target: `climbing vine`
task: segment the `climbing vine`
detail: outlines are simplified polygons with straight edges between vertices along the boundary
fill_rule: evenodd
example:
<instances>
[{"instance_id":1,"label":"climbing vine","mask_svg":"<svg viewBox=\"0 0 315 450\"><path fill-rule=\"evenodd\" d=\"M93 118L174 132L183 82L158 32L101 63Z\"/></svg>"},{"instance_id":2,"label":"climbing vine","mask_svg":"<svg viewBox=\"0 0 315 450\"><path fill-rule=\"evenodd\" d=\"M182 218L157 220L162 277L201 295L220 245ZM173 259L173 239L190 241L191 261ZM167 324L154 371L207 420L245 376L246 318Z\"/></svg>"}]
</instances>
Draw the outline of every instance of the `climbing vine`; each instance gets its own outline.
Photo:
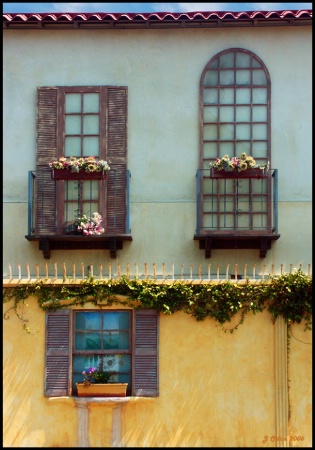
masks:
<instances>
[{"instance_id":1,"label":"climbing vine","mask_svg":"<svg viewBox=\"0 0 315 450\"><path fill-rule=\"evenodd\" d=\"M192 282L176 281L169 283L158 283L153 280L141 280L124 277L117 280L96 280L91 276L78 285L58 285L48 284L43 280L25 285L4 288L3 303L13 301L13 305L4 314L5 319L9 319L9 313L12 309L22 321L25 331L30 332L23 311L24 303L28 297L33 296L37 298L39 306L44 310L55 310L72 306L79 306L83 307L90 302L100 308L119 304L136 308L155 309L161 313L170 315L180 311L190 315L198 321L208 318L213 319L219 324L223 331L233 332L244 320L247 313L255 313L268 309L273 323L280 314L289 323L305 321L305 329L311 329L312 305L312 277L306 274L299 269L292 273L275 276L270 275L268 280L253 284L246 280L244 284L227 281L219 283L204 283L196 284ZM240 310L240 319L238 324L229 329L224 327ZM22 314L18 310L19 305L22 306Z\"/></svg>"}]
</instances>

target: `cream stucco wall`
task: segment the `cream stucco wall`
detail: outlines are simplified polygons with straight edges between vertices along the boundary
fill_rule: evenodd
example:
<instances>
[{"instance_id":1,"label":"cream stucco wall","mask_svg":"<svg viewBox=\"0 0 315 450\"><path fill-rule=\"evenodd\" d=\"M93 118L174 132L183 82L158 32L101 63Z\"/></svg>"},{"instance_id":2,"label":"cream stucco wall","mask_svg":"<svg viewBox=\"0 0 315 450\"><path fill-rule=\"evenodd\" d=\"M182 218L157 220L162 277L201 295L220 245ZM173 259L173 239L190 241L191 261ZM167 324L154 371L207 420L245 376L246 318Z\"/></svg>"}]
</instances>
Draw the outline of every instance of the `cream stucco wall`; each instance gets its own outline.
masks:
<instances>
[{"instance_id":1,"label":"cream stucco wall","mask_svg":"<svg viewBox=\"0 0 315 450\"><path fill-rule=\"evenodd\" d=\"M104 275L109 275L107 264L111 264L112 275L118 276L118 264L124 274L129 264L132 277L136 275L136 263L140 275L144 273L144 262L148 264L148 274L153 276L153 264L156 264L157 275L161 275L164 262L168 276L172 276L173 262L176 274L181 273L183 263L185 274L189 277L191 263L195 276L201 264L204 277L207 273L209 264L211 264L211 272L216 272L216 266L220 265L220 273L225 275L227 264L232 268L229 273L233 273L233 268L237 264L239 268L239 273L243 273L244 265L251 262L255 263L257 275L270 272L273 265L278 272L282 263L284 271L289 271L291 263L296 269L301 265L306 273L311 260L312 246L312 213L311 202L284 202L279 205L279 226L281 233L281 238L272 244L272 248L268 252L266 258L259 259L259 250L213 250L211 260L204 260L204 251L199 250L197 241L193 241L195 222L195 203L170 203L134 203L132 207L134 219L132 229L133 242L124 243L124 251L118 251L117 259L110 259L106 251L97 250L93 251L51 251L51 260L44 260L37 242L28 242L25 238L27 222L27 204L18 205L14 203L5 204L4 253L4 275L8 275L9 264L17 276L17 264L25 262L33 263L32 269L34 274L34 266L38 261L42 275L44 271L44 261L47 265L49 274L54 274L54 266L57 261L60 275L62 268L62 262L66 263L68 274L72 273L71 268L74 262L76 269L76 274L81 274L81 263L85 262L85 274L87 274L87 266L92 262L95 268L95 274L99 274L99 264L104 267ZM21 264L22 276L26 276L26 264ZM181 226L174 220L174 217L181 218ZM16 230L14 240L10 235L12 229ZM252 266L249 264L248 275L252 270ZM161 224L161 217L163 217L163 228Z\"/></svg>"},{"instance_id":2,"label":"cream stucco wall","mask_svg":"<svg viewBox=\"0 0 315 450\"><path fill-rule=\"evenodd\" d=\"M196 173L198 166L198 100L200 75L207 62L218 52L230 47L239 47L251 50L263 60L270 73L272 89L272 167L279 170L279 240L273 243L265 259L260 260L258 250L212 251L211 262L222 265L231 264L257 263L257 272L261 272L264 264L269 270L273 263L278 270L281 264L306 265L311 262L311 138L311 27L267 27L215 30L76 30L55 31L41 30L4 30L4 251L5 271L9 262L16 273L19 262L25 272L25 263L40 263L42 271L44 259L37 242L28 242L24 237L27 232L27 171L35 169L36 130L36 87L46 85L128 85L128 167L131 173L130 196L130 222L133 241L125 244L112 266L139 263L175 265L175 271L180 272L180 264L197 266L205 262L204 253L193 238L196 228ZM110 261L108 251L63 252L53 251L49 264L66 262L67 266L83 257L96 265ZM19 232L14 235L20 244L12 243L12 229Z\"/></svg>"},{"instance_id":3,"label":"cream stucco wall","mask_svg":"<svg viewBox=\"0 0 315 450\"><path fill-rule=\"evenodd\" d=\"M189 316L179 312L171 316L161 316L159 346L160 396L143 402L131 402L123 406L121 416L121 446L132 447L275 447L276 425L275 328L268 313L247 315L244 322L233 334L224 332L211 320L197 322ZM72 398L47 398L43 396L44 374L45 313L39 308L34 298L29 298L24 309L25 317L33 334L26 334L21 323L12 311L4 322L4 334L7 338L4 350L4 447L77 447L79 442L78 411ZM290 381L289 400L291 412L289 423L289 436L303 436L303 440L291 442L290 446L303 447L312 446L311 387L312 368L311 363L311 332L305 332L302 324L293 327L288 360ZM103 404L89 406L89 444L93 447L111 447L113 405ZM235 317L227 328L236 324L239 318ZM268 436L268 441L263 445L264 436ZM4 311L12 305L5 304Z\"/></svg>"}]
</instances>

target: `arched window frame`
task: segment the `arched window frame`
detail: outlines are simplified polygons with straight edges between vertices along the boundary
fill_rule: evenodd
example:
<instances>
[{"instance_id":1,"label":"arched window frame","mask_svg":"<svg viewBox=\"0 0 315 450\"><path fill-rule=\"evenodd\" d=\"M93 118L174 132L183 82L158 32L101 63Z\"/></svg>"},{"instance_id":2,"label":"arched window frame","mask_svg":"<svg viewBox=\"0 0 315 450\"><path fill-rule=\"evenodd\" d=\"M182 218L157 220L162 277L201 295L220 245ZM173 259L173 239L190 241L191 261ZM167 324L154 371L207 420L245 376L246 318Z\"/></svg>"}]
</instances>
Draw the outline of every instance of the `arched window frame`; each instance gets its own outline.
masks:
<instances>
[{"instance_id":1,"label":"arched window frame","mask_svg":"<svg viewBox=\"0 0 315 450\"><path fill-rule=\"evenodd\" d=\"M263 180L251 179L244 180L234 179L212 179L209 164L227 154L231 157L239 156L244 152L255 159L257 164L271 164L271 82L268 70L262 60L251 51L240 48L229 48L214 55L206 65L201 75L199 107L200 115L200 135L199 168L197 175L198 188L197 209L197 228L194 239L199 241L199 247L205 250L206 257L210 257L212 248L260 248L260 256L264 257L271 246L271 241L281 237L277 234L277 213L275 204L277 185L277 170L269 170L268 175ZM255 211L258 189L263 202L263 207L260 212ZM241 199L245 205L245 211L238 207ZM259 220L261 226L256 226Z\"/></svg>"}]
</instances>

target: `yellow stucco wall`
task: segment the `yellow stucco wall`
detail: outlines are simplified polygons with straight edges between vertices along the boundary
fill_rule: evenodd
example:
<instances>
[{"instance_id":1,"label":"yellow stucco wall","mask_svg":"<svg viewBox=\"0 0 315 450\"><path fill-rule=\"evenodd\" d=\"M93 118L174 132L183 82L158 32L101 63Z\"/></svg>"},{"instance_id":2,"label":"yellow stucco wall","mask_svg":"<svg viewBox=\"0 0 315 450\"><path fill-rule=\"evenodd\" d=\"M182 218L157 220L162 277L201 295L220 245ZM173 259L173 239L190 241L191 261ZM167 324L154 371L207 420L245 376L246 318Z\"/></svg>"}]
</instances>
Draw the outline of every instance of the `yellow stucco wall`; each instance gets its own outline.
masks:
<instances>
[{"instance_id":1,"label":"yellow stucco wall","mask_svg":"<svg viewBox=\"0 0 315 450\"><path fill-rule=\"evenodd\" d=\"M275 328L268 313L246 316L245 321L233 334L224 332L211 320L198 322L183 313L177 313L172 316L160 316L159 358L160 396L151 400L127 403L122 409L121 445L130 447L274 447L276 434L275 380ZM44 396L45 313L40 309L34 298L29 300L23 311L33 334L27 334L12 310L4 324L4 422L3 437L4 447L78 447L78 411L72 398L50 399ZM312 445L311 388L311 332L304 332L304 325L293 325L290 343L288 371L290 381L289 399L290 405L289 436L303 436L303 440L290 442L290 446L304 447ZM113 405L89 405L89 444L93 447L111 447ZM5 303L4 312L13 305ZM235 316L234 325L239 320Z\"/></svg>"}]
</instances>

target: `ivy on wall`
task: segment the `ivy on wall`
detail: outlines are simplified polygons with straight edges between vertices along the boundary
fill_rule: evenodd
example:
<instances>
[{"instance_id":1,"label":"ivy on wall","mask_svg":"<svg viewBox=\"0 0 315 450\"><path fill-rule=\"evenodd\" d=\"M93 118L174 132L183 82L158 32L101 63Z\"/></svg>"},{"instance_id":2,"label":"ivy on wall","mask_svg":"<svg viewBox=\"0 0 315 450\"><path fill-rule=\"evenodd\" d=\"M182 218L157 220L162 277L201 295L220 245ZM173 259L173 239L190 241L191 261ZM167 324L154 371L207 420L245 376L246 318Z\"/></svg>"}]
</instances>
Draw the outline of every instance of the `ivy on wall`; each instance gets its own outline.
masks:
<instances>
[{"instance_id":1,"label":"ivy on wall","mask_svg":"<svg viewBox=\"0 0 315 450\"><path fill-rule=\"evenodd\" d=\"M305 330L311 329L312 305L312 276L306 274L299 269L292 273L275 276L270 275L268 280L253 284L247 280L243 283L226 281L218 283L203 283L197 284L185 281L175 281L171 283L158 283L151 280L141 280L124 277L117 280L96 280L92 277L88 278L78 285L59 285L47 284L44 280L25 285L4 288L3 303L13 301L13 305L4 314L5 319L9 319L9 313L12 309L22 321L25 331L30 332L23 310L24 303L28 297L33 296L37 298L39 306L44 310L55 310L72 306L84 307L87 303L91 303L101 308L119 304L135 308L155 309L164 314L170 315L180 311L190 315L198 321L208 318L216 320L223 330L233 332L244 320L247 313L255 313L268 309L273 323L280 314L288 324L305 322ZM224 326L240 311L240 319L237 325L229 329Z\"/></svg>"}]
</instances>

